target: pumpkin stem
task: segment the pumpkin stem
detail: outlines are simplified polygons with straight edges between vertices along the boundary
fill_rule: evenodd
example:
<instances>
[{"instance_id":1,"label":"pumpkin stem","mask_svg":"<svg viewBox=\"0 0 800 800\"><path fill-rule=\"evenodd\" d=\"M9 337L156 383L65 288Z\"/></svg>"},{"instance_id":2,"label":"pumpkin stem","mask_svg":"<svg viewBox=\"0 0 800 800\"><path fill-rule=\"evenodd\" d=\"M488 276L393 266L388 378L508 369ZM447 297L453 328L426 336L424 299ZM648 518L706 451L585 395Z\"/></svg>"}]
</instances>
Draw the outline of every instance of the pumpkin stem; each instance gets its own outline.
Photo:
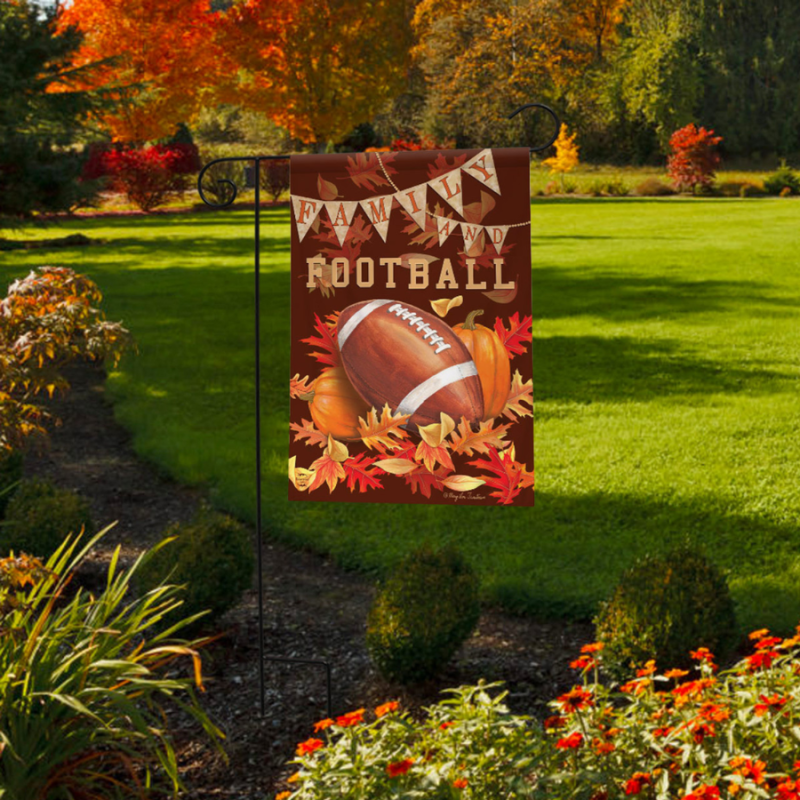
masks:
<instances>
[{"instance_id":1,"label":"pumpkin stem","mask_svg":"<svg viewBox=\"0 0 800 800\"><path fill-rule=\"evenodd\" d=\"M313 389L312 391L305 393L298 394L297 397L302 400L310 403L314 400L315 392Z\"/></svg>"},{"instance_id":2,"label":"pumpkin stem","mask_svg":"<svg viewBox=\"0 0 800 800\"><path fill-rule=\"evenodd\" d=\"M475 322L475 318L483 314L485 312L482 310L476 310L469 313L462 327L466 330L475 330L476 325Z\"/></svg>"}]
</instances>

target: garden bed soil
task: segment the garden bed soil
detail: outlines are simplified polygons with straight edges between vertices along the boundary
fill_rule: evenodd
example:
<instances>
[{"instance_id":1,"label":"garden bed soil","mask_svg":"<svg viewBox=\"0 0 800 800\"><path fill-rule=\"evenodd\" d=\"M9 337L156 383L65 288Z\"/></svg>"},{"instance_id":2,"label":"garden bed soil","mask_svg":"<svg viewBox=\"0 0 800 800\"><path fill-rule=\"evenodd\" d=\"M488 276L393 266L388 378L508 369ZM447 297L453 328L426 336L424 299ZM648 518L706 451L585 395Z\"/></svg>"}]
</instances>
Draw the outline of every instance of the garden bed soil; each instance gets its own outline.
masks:
<instances>
[{"instance_id":1,"label":"garden bed soil","mask_svg":"<svg viewBox=\"0 0 800 800\"><path fill-rule=\"evenodd\" d=\"M263 543L264 637L266 655L289 658L321 659L331 663L334 714L398 698L412 713L437 700L443 689L484 679L505 682L510 707L516 712L544 716L547 702L574 683L575 674L568 664L592 635L592 625L542 621L509 616L495 609L485 609L475 633L437 680L411 690L384 682L371 666L364 645L365 621L375 588L364 576L343 570L327 558L268 540ZM317 665L293 665L265 662L265 714L260 714L258 664L258 602L255 589L215 627L219 638L204 650L205 708L226 735L227 764L187 720L175 714L177 750L188 790L184 797L199 800L222 798L265 800L284 787L296 743L311 736L313 722L327 716L325 670ZM66 372L72 388L65 396L51 401L50 410L61 420L45 448L26 457L26 474L50 477L62 486L78 490L89 499L98 526L118 522L86 564L82 580L99 585L114 546L121 545L124 560L128 563L145 547L158 541L169 524L190 519L203 499L202 491L180 486L134 455L129 434L114 420L113 410L104 395L104 373L97 366L79 365Z\"/></svg>"}]
</instances>

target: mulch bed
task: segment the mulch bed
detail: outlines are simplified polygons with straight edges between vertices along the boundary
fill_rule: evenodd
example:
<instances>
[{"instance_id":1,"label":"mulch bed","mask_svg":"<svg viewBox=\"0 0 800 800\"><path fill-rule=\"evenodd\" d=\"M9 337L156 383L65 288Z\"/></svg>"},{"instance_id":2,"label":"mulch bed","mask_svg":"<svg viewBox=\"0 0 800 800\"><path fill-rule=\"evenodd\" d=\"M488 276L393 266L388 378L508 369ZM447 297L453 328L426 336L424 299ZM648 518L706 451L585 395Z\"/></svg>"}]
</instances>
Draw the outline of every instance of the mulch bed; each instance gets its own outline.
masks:
<instances>
[{"instance_id":1,"label":"mulch bed","mask_svg":"<svg viewBox=\"0 0 800 800\"><path fill-rule=\"evenodd\" d=\"M483 613L477 631L437 680L411 690L384 682L371 666L364 645L365 621L375 587L360 574L344 571L325 557L267 540L263 543L264 635L266 654L279 657L329 660L332 670L334 713L376 705L388 699L400 699L404 707L416 710L437 700L442 689L486 679L504 681L509 692L508 704L516 712L544 716L547 702L574 683L575 674L568 666L583 644L592 639L592 626L512 617L490 608ZM191 800L219 798L263 800L285 786L280 782L293 771L285 763L293 756L295 743L309 737L313 723L326 715L325 671L318 666L266 663L265 714L260 714L258 667L258 594L253 590L216 626L221 638L206 648L203 667L207 690L202 699L211 717L226 733L227 764L184 719L175 717L177 746ZM160 538L169 524L190 519L203 499L202 492L178 485L135 455L128 433L114 421L113 410L104 396L102 369L81 364L67 372L72 391L50 403L50 410L63 421L53 431L47 448L26 458L26 474L50 477L60 485L80 491L89 499L98 526L118 521L87 565L87 580L100 577L115 545L120 544L126 561Z\"/></svg>"}]
</instances>

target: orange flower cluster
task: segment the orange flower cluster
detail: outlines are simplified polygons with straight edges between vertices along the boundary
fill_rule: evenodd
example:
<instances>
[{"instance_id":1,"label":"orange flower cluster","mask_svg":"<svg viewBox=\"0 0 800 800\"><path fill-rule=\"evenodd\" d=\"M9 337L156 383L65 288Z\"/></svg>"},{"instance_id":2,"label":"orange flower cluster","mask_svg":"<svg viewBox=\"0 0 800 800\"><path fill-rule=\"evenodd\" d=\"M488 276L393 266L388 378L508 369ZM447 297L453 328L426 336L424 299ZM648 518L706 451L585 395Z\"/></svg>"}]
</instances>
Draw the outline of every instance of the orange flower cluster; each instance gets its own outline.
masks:
<instances>
[{"instance_id":1,"label":"orange flower cluster","mask_svg":"<svg viewBox=\"0 0 800 800\"><path fill-rule=\"evenodd\" d=\"M386 767L387 774L392 778L407 774L415 762L414 758L407 758L400 761L389 763Z\"/></svg>"}]
</instances>

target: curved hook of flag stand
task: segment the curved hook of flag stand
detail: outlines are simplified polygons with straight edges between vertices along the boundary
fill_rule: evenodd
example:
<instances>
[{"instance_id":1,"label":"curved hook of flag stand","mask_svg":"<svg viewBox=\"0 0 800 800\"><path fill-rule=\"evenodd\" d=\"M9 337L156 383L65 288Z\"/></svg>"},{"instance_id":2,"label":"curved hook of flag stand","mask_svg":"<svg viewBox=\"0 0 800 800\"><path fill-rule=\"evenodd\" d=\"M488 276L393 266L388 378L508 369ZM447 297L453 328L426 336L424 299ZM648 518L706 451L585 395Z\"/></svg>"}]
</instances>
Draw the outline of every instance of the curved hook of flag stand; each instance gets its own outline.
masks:
<instances>
[{"instance_id":1,"label":"curved hook of flag stand","mask_svg":"<svg viewBox=\"0 0 800 800\"><path fill-rule=\"evenodd\" d=\"M265 161L288 160L290 156L277 155L225 157L213 160L206 164L198 174L197 189L203 203L213 208L221 209L231 207L238 195L238 185L227 177L215 180L218 200L209 199L203 185L203 179L209 169L221 163L240 163L251 162L253 171L248 177L248 185L251 177L255 193L254 204L254 221L255 365L256 470L256 523L258 619L259 679L260 707L261 715L265 714L265 684L264 661L304 665L324 666L327 682L327 717L333 717L332 697L331 664L326 660L290 658L265 655L263 618L264 614L262 562L262 501L261 496L262 476L260 387L261 379L260 356L260 193L261 163ZM539 103L531 103L520 106L508 116L507 121L529 109L540 109L550 116L555 124L555 131L545 144L529 148L531 154L545 150L553 144L559 135L561 123L558 116L550 107Z\"/></svg>"}]
</instances>

